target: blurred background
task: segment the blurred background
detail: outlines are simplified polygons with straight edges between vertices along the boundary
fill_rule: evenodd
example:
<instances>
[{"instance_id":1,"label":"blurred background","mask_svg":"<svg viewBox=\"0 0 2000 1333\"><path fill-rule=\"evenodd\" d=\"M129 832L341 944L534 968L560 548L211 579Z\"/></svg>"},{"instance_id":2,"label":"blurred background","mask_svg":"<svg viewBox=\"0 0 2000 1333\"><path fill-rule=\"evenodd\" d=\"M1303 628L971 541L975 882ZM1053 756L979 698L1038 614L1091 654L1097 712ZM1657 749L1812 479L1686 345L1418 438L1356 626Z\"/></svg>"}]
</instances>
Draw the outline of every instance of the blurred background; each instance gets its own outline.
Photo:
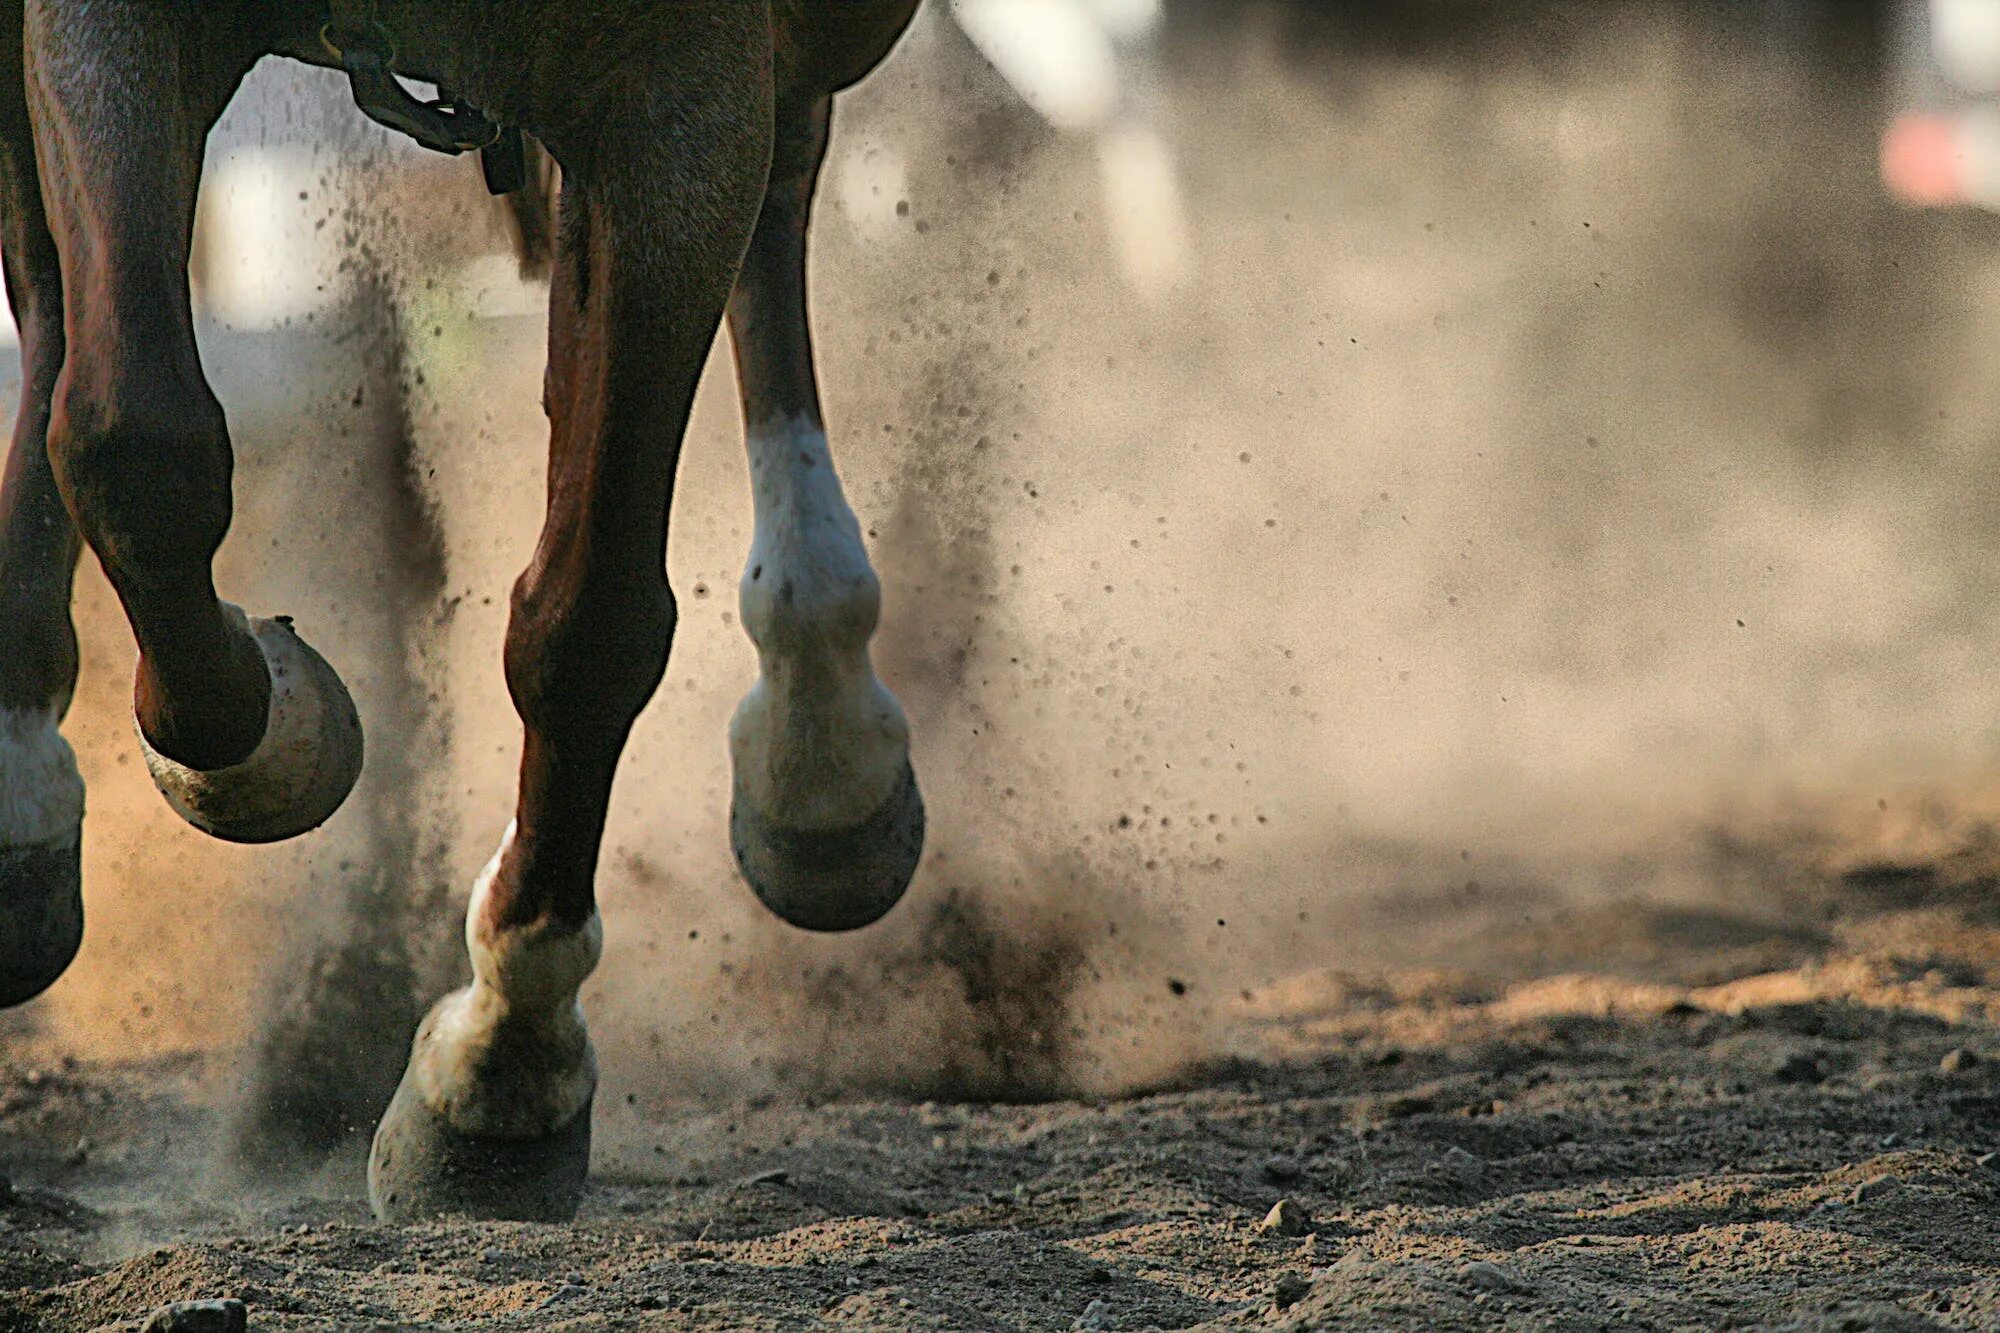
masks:
<instances>
[{"instance_id":1,"label":"blurred background","mask_svg":"<svg viewBox=\"0 0 2000 1333\"><path fill-rule=\"evenodd\" d=\"M1614 949L1620 924L1666 905L1724 925L1792 911L1801 875L1989 849L1999 788L2000 252L2000 136L1986 130L2000 72L2000 2L937 0L884 68L841 102L814 234L815 324L837 457L888 588L877 662L913 718L933 844L907 907L856 938L802 938L763 916L729 864L724 726L755 665L732 612L751 512L727 355L713 362L684 455L669 564L683 614L672 670L627 752L600 877L609 951L585 999L604 1056L600 1156L637 1171L639 1127L692 1102L851 1095L1030 1097L1131 1087L1227 1052L1239 996L1300 969L1401 961L1526 970ZM213 137L196 266L203 350L239 447L238 520L221 565L225 597L293 617L350 680L370 734L360 793L325 830L278 849L225 848L179 825L150 789L130 738L130 637L93 565L80 582L86 675L69 726L92 786L85 861L91 934L71 976L0 1029L13 1048L88 1059L199 1060L237 1151L282 1159L366 1132L396 1079L417 1015L459 973L462 898L511 814L518 731L499 668L505 597L540 522L542 288L521 277L474 165L426 156L368 127L333 76L267 63ZM1535 951L1496 956L1495 930L1543 920Z\"/></svg>"}]
</instances>

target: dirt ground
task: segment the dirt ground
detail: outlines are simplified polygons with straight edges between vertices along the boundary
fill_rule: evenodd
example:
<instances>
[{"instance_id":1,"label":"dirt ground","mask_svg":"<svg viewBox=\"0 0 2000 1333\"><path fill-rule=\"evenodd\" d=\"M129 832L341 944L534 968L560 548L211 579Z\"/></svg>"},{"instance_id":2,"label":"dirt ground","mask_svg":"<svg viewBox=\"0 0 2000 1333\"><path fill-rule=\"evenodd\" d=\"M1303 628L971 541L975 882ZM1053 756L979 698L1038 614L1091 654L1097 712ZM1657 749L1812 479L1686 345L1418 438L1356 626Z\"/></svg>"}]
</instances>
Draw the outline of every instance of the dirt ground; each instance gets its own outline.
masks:
<instances>
[{"instance_id":1,"label":"dirt ground","mask_svg":"<svg viewBox=\"0 0 2000 1333\"><path fill-rule=\"evenodd\" d=\"M1489 901L1464 913L1501 962L1483 975L1424 966L1308 973L1229 1003L1236 1056L1208 1062L1157 1088L1116 1099L1028 1105L869 1101L803 1106L761 1100L647 1123L600 1170L577 1225L374 1225L354 1186L358 1160L308 1189L217 1177L177 1198L155 1192L162 1158L203 1148L194 1062L5 1069L0 1116L13 1182L0 1216L0 1330L123 1329L165 1302L237 1296L260 1329L1145 1328L1991 1328L1999 1326L2000 922L1980 824L1952 856L1792 866L1786 890L1704 909L1626 903L1552 909Z\"/></svg>"}]
</instances>

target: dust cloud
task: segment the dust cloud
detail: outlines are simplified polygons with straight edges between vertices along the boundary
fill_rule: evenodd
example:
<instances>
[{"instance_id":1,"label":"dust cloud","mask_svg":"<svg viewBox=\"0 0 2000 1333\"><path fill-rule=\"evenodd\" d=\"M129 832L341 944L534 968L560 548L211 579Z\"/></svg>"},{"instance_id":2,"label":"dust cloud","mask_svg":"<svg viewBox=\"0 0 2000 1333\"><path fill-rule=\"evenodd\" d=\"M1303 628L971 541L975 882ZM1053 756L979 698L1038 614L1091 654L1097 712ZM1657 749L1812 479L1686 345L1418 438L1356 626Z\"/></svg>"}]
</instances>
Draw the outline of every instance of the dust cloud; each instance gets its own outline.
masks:
<instances>
[{"instance_id":1,"label":"dust cloud","mask_svg":"<svg viewBox=\"0 0 2000 1333\"><path fill-rule=\"evenodd\" d=\"M677 1106L762 1098L1091 1096L1162 1080L1227 1050L1238 993L1301 968L1425 957L1476 966L1481 924L1583 897L1753 906L1815 857L1870 865L1926 838L1974 838L1993 802L1995 577L2000 231L1982 220L1898 212L1874 184L1875 100L1865 45L1815 44L1724 7L1558 6L1391 31L1296 6L1178 10L1154 82L1187 192L1195 271L1163 302L1129 294L1112 264L1090 146L1043 129L934 13L840 112L815 241L816 333L840 466L885 578L880 668L911 714L934 840L908 904L859 937L805 938L762 916L728 861L724 725L755 667L733 612L750 504L727 358L713 362L683 458L669 563L683 614L673 665L620 770L601 877L609 952L585 996L602 1053L604 1155L633 1169ZM370 771L349 810L288 849L226 849L179 827L152 796L128 740L129 638L94 570L82 582L85 679L70 725L91 785L88 942L72 976L4 1030L24 1047L103 1057L207 1049L233 1138L262 1160L366 1130L418 1013L455 976L462 895L510 816L518 731L499 668L506 591L532 544L541 509L540 326L469 168L421 162L357 127L325 80L266 68L218 144L301 140L240 181L296 232L332 218L325 298L204 325L204 342L244 460L224 594L297 621L349 678L369 729ZM214 246L208 285L253 302L269 283Z\"/></svg>"}]
</instances>

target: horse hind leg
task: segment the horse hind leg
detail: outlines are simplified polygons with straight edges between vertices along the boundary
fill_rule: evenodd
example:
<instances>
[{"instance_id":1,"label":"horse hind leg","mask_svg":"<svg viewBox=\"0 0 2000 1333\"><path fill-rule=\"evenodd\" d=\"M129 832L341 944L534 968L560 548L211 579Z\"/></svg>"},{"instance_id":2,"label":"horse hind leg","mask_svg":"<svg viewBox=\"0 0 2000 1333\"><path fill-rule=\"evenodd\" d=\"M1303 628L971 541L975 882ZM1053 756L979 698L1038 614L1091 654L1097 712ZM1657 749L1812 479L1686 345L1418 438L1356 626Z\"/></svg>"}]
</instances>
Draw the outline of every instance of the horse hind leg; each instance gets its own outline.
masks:
<instances>
[{"instance_id":1,"label":"horse hind leg","mask_svg":"<svg viewBox=\"0 0 2000 1333\"><path fill-rule=\"evenodd\" d=\"M811 198L825 150L831 97L821 96L778 105L774 162L767 196L729 311L745 420L755 511L754 541L739 589L743 625L759 651L760 676L731 722L733 850L746 880L766 905L791 924L822 932L860 928L884 916L903 896L921 856L926 815L909 757L908 727L901 707L875 676L868 649L880 612L881 590L833 465L816 387L806 304L806 234Z\"/></svg>"},{"instance_id":2,"label":"horse hind leg","mask_svg":"<svg viewBox=\"0 0 2000 1333\"><path fill-rule=\"evenodd\" d=\"M31 1000L62 974L80 946L82 931L80 851L84 788L74 755L58 730L77 676L77 647L69 613L73 576L81 544L53 478L46 445L49 404L63 359L62 290L56 250L45 220L25 96L21 58L21 5L0 3L0 46L0 258L21 347L22 379L15 429L0 481L0 919L0 1008Z\"/></svg>"},{"instance_id":3,"label":"horse hind leg","mask_svg":"<svg viewBox=\"0 0 2000 1333\"><path fill-rule=\"evenodd\" d=\"M223 415L201 371L185 277L204 137L259 51L229 18L128 0L109 0L83 8L31 0L26 15L27 78L39 159L53 165L45 195L69 304L66 356L54 389L47 443L54 481L125 607L140 649L134 709L149 770L174 809L214 836L245 842L273 841L303 832L328 819L351 789L361 766L361 734L351 701L333 670L281 618L254 621L216 596L210 562L230 523L232 459Z\"/></svg>"},{"instance_id":4,"label":"horse hind leg","mask_svg":"<svg viewBox=\"0 0 2000 1333\"><path fill-rule=\"evenodd\" d=\"M758 209L769 145L769 53L717 25L715 49L690 51L671 41L657 46L659 66L610 85L634 94L613 114L578 106L579 125L532 126L563 165L564 183L552 293L547 391L551 436L546 521L532 561L514 589L506 646L506 678L525 731L516 817L470 901L465 931L474 981L440 1001L420 1027L404 1079L375 1136L368 1173L374 1211L389 1222L445 1215L563 1221L577 1210L587 1170L596 1067L578 995L598 959L602 934L593 885L613 776L631 726L664 675L677 617L665 574L666 521L678 455L697 383Z\"/></svg>"}]
</instances>

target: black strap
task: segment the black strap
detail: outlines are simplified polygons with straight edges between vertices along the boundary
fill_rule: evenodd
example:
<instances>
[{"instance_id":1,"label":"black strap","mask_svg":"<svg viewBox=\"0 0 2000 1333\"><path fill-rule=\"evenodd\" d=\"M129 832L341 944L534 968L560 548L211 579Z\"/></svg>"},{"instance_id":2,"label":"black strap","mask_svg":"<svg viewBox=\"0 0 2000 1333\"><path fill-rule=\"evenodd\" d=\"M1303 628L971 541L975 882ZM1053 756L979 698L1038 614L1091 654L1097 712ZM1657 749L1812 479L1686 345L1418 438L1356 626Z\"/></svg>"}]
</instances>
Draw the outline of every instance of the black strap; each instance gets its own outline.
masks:
<instances>
[{"instance_id":1,"label":"black strap","mask_svg":"<svg viewBox=\"0 0 2000 1333\"><path fill-rule=\"evenodd\" d=\"M500 151L486 161L488 185L500 194L519 187L519 182L500 188L509 181L508 154L519 155L518 133L508 133L474 109L442 91L436 102L418 99L395 78L393 68L397 55L393 38L377 19L375 0L326 0L330 20L321 30L321 42L347 72L357 106L371 119L410 136L423 146L452 156L469 150ZM525 178L518 170L511 175Z\"/></svg>"},{"instance_id":2,"label":"black strap","mask_svg":"<svg viewBox=\"0 0 2000 1333\"><path fill-rule=\"evenodd\" d=\"M489 192L495 195L508 195L522 190L528 183L527 153L523 133L517 128L509 126L500 128L498 138L481 149L482 169Z\"/></svg>"}]
</instances>

